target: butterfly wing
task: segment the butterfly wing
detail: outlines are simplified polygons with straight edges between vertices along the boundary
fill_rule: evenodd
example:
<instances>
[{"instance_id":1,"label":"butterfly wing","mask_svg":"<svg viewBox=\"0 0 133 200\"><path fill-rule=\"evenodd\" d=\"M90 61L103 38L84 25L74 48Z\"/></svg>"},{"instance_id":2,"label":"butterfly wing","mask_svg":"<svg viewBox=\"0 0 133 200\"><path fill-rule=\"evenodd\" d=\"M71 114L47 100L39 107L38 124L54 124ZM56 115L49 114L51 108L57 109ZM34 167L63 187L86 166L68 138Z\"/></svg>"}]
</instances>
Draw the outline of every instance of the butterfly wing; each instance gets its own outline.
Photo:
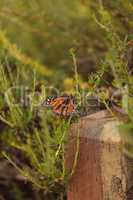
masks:
<instances>
[{"instance_id":1,"label":"butterfly wing","mask_svg":"<svg viewBox=\"0 0 133 200\"><path fill-rule=\"evenodd\" d=\"M69 102L68 102L63 110L62 115L65 116L69 116L74 113L76 112L76 108L75 104L74 99L69 99Z\"/></svg>"},{"instance_id":2,"label":"butterfly wing","mask_svg":"<svg viewBox=\"0 0 133 200\"><path fill-rule=\"evenodd\" d=\"M47 98L42 104L42 106L47 107L54 107L52 106L56 105L57 102L59 97L53 96L51 98L51 96Z\"/></svg>"},{"instance_id":3,"label":"butterfly wing","mask_svg":"<svg viewBox=\"0 0 133 200\"><path fill-rule=\"evenodd\" d=\"M64 96L66 97L62 96L57 98L52 102L52 105L53 111L56 115L57 114L61 116L66 105L68 101L68 97Z\"/></svg>"},{"instance_id":4,"label":"butterfly wing","mask_svg":"<svg viewBox=\"0 0 133 200\"><path fill-rule=\"evenodd\" d=\"M58 115L61 116L65 117L69 116L74 113L76 109L75 106L74 97L70 96L62 96L58 97L48 98L45 102L45 106L51 107L53 112Z\"/></svg>"},{"instance_id":5,"label":"butterfly wing","mask_svg":"<svg viewBox=\"0 0 133 200\"><path fill-rule=\"evenodd\" d=\"M56 103L53 103L53 111L54 113L59 115L65 117L69 116L74 113L76 109L75 106L74 99L70 96L65 97L67 96L63 97L60 97L58 98Z\"/></svg>"},{"instance_id":6,"label":"butterfly wing","mask_svg":"<svg viewBox=\"0 0 133 200\"><path fill-rule=\"evenodd\" d=\"M61 105L65 105L66 99L66 97L59 97L55 98L52 102L51 100L51 106L56 109L58 109Z\"/></svg>"}]
</instances>

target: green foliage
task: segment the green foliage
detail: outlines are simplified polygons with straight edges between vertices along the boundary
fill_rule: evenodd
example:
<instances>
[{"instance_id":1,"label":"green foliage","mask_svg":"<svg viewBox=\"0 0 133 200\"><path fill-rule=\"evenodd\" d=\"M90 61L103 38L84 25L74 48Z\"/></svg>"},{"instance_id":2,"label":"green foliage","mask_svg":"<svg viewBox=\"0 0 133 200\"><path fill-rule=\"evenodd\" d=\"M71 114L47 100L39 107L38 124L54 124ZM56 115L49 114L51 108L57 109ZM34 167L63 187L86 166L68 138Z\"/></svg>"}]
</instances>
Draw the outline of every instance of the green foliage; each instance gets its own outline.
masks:
<instances>
[{"instance_id":1,"label":"green foliage","mask_svg":"<svg viewBox=\"0 0 133 200\"><path fill-rule=\"evenodd\" d=\"M56 118L50 111L40 107L43 100L49 95L53 94L48 88L52 86L57 87L61 93L75 94L80 113L87 106L84 97L85 96L97 95L100 100L110 111L108 88L111 87L116 90L121 90L122 99L118 102L120 107L126 113L127 121L122 121L122 129L124 132L123 138L130 148L131 155L132 153L133 95L132 53L133 49L132 31L133 25L132 18L133 6L131 0L104 0L72 0L53 0L9 1L5 0L0 2L0 105L0 124L1 132L0 139L1 159L6 158L20 173L24 177L26 182L32 183L33 193L37 194L36 200L45 198L36 190L44 191L49 194L48 199L63 199L69 178L74 172L77 163L79 147L79 133L77 133L77 149L73 166L72 171L68 174L65 167L65 149L68 139L68 130L72 119L65 120ZM21 199L25 198L23 192L14 182L11 187L16 194L16 199Z\"/></svg>"},{"instance_id":2,"label":"green foliage","mask_svg":"<svg viewBox=\"0 0 133 200\"><path fill-rule=\"evenodd\" d=\"M102 62L97 72L90 75L89 78L89 85L93 85L92 89L92 93L96 94L98 88L104 85L105 87L110 86L114 88L117 92L119 90L121 94L121 100L119 100L120 111L123 111L127 118L125 122L124 117L123 120L117 119L121 121L120 129L122 134L123 141L125 146L125 152L129 155L127 156L132 156L133 150L133 141L132 143L133 131L133 82L132 65L133 63L129 60L132 59L132 48L133 50L132 41L132 35L130 31L128 34L122 35L117 29L116 24L112 17L111 18L110 13L103 9L103 6L102 8L99 12L99 21L95 16L95 20L98 25L103 29L106 35L107 40L108 50L105 55L104 62ZM98 98L104 103L108 110L112 112L107 102L108 98L106 94L107 90L105 90L97 94ZM132 27L132 23L129 23L131 26ZM129 4L124 4L127 5Z\"/></svg>"},{"instance_id":3,"label":"green foliage","mask_svg":"<svg viewBox=\"0 0 133 200\"><path fill-rule=\"evenodd\" d=\"M56 119L51 113L40 106L45 97L46 90L45 89L45 83L41 88L38 95L36 88L38 82L37 77L35 72L30 66L25 72L25 66L19 61L14 59L15 70L13 70L10 64L12 58L8 52L5 55L6 60L3 60L0 66L0 83L1 87L0 106L0 123L3 124L3 128L1 131L1 136L0 140L2 144L1 151L1 157L5 157L17 170L25 179L27 181L31 182L35 187L45 191L47 193L54 193L59 195L65 192L65 186L67 182L68 178L68 174L66 170L65 163L65 145L67 141L68 134L67 130L68 130L71 119L67 121L62 119ZM18 157L13 155L11 151L17 152L15 153L21 155ZM8 67L10 67L10 72L8 68ZM27 96L24 96L25 92Z\"/></svg>"},{"instance_id":4,"label":"green foliage","mask_svg":"<svg viewBox=\"0 0 133 200\"><path fill-rule=\"evenodd\" d=\"M80 0L62 0L64 1L56 0L57 1L51 0L37 0L39 1L31 0L30 2L22 1L0 1L0 12L1 28L5 30L13 43L17 44L18 47L28 55L46 65L51 69L55 69L51 81L58 85L58 81L62 81L65 77L70 76L72 77L72 65L68 49L73 48L77 49L78 70L86 79L89 72L96 69L96 65L104 56L108 48L107 33L96 23L102 20L102 27L110 29L113 25L113 32L117 32L122 38L127 35L131 38L132 30L132 20L130 20L132 16L132 4L130 0L103 1L95 0L84 1Z\"/></svg>"}]
</instances>

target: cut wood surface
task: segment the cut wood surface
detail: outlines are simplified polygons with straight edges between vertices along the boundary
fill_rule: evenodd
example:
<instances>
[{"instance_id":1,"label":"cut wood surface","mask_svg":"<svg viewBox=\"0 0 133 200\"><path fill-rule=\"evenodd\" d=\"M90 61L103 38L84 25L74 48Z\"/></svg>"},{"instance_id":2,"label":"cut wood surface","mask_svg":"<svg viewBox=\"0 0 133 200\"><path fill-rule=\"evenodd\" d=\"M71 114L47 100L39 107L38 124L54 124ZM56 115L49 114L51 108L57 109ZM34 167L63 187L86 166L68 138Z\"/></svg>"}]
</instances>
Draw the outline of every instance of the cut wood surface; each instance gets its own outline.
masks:
<instances>
[{"instance_id":1,"label":"cut wood surface","mask_svg":"<svg viewBox=\"0 0 133 200\"><path fill-rule=\"evenodd\" d=\"M119 123L116 118L112 117L108 111L100 111L100 112L81 118L79 122L75 124L73 124L70 130L70 141L68 146L67 151L66 161L68 170L72 168L74 160L76 149L77 134L79 130L80 135L79 156L75 172L71 178L68 190L68 200L133 200L132 188L133 184L133 160L128 158L124 156L122 149L122 141L119 132Z\"/></svg>"}]
</instances>

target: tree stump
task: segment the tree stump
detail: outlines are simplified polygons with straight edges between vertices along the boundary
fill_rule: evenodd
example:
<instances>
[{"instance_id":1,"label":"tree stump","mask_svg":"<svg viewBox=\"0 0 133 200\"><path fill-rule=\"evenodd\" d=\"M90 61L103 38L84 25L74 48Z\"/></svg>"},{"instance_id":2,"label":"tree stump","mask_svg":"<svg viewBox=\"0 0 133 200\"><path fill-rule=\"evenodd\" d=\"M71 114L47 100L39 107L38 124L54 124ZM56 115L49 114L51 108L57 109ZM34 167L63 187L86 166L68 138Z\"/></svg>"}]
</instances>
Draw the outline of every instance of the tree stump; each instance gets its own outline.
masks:
<instances>
[{"instance_id":1,"label":"tree stump","mask_svg":"<svg viewBox=\"0 0 133 200\"><path fill-rule=\"evenodd\" d=\"M68 200L133 200L133 194L132 190L133 184L133 160L128 158L124 156L122 149L122 141L119 132L119 122L107 111L100 111L100 112L81 118L77 124L73 124L70 130L70 141L67 150L66 163L68 170L71 170L73 165L76 149L77 134L79 130L80 135L79 156L76 168L74 173L70 179L70 183L68 189Z\"/></svg>"}]
</instances>

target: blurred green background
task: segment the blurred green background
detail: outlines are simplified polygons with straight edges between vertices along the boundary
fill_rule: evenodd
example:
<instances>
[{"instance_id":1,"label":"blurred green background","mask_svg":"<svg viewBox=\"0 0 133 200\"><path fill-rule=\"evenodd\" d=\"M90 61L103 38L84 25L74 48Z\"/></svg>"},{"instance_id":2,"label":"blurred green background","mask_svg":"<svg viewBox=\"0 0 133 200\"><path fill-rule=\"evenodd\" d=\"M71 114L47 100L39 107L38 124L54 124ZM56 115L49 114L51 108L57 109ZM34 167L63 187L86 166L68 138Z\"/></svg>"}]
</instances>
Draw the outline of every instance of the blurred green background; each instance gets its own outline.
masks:
<instances>
[{"instance_id":1,"label":"blurred green background","mask_svg":"<svg viewBox=\"0 0 133 200\"><path fill-rule=\"evenodd\" d=\"M43 64L49 69L53 71L52 75L51 82L55 84L62 82L67 77L73 77L73 62L69 50L73 47L76 51L76 57L78 65L78 71L84 80L87 80L88 75L91 71L95 71L99 64L99 61L104 58L105 54L108 50L108 37L104 29L99 26L98 21L101 21L108 26L112 26L113 31L118 34L123 41L126 37L130 38L132 33L132 27L133 23L132 18L133 7L132 0L103 0L72 0L32 0L28 1L22 0L19 1L15 0L0 0L0 28L5 31L7 36L11 42L17 44L17 47L20 48L23 53Z\"/></svg>"},{"instance_id":2,"label":"blurred green background","mask_svg":"<svg viewBox=\"0 0 133 200\"><path fill-rule=\"evenodd\" d=\"M75 85L79 85L79 91L82 97L82 89L89 93L93 86L106 86L107 88L111 86L124 91L128 88L129 94L124 94L123 100L120 105L126 108L129 105L128 115L129 119L127 126L123 125L130 134L133 127L133 101L132 97L133 93L133 0L28 0L0 0L0 135L0 200L16 200L31 199L40 200L45 198L47 200L62 200L66 198L66 183L68 180L64 165L64 160L66 137L64 133L70 124L51 116L51 113L44 110L40 113L35 112L33 105L35 101L39 102L49 95L44 89L48 87L55 87L62 93L70 93L75 94ZM26 106L24 104L16 107L12 107L6 102L4 97L5 93L11 86L27 86L29 88L24 90L27 92L30 103ZM23 172L22 175L28 174L28 181L19 180L14 179L16 172L7 161L12 162L10 158L18 165ZM20 99L20 92L8 94L12 101L18 103ZM41 190L45 183L48 190ZM104 92L101 99L106 100ZM39 96L35 96L35 91L39 92Z\"/></svg>"}]
</instances>

